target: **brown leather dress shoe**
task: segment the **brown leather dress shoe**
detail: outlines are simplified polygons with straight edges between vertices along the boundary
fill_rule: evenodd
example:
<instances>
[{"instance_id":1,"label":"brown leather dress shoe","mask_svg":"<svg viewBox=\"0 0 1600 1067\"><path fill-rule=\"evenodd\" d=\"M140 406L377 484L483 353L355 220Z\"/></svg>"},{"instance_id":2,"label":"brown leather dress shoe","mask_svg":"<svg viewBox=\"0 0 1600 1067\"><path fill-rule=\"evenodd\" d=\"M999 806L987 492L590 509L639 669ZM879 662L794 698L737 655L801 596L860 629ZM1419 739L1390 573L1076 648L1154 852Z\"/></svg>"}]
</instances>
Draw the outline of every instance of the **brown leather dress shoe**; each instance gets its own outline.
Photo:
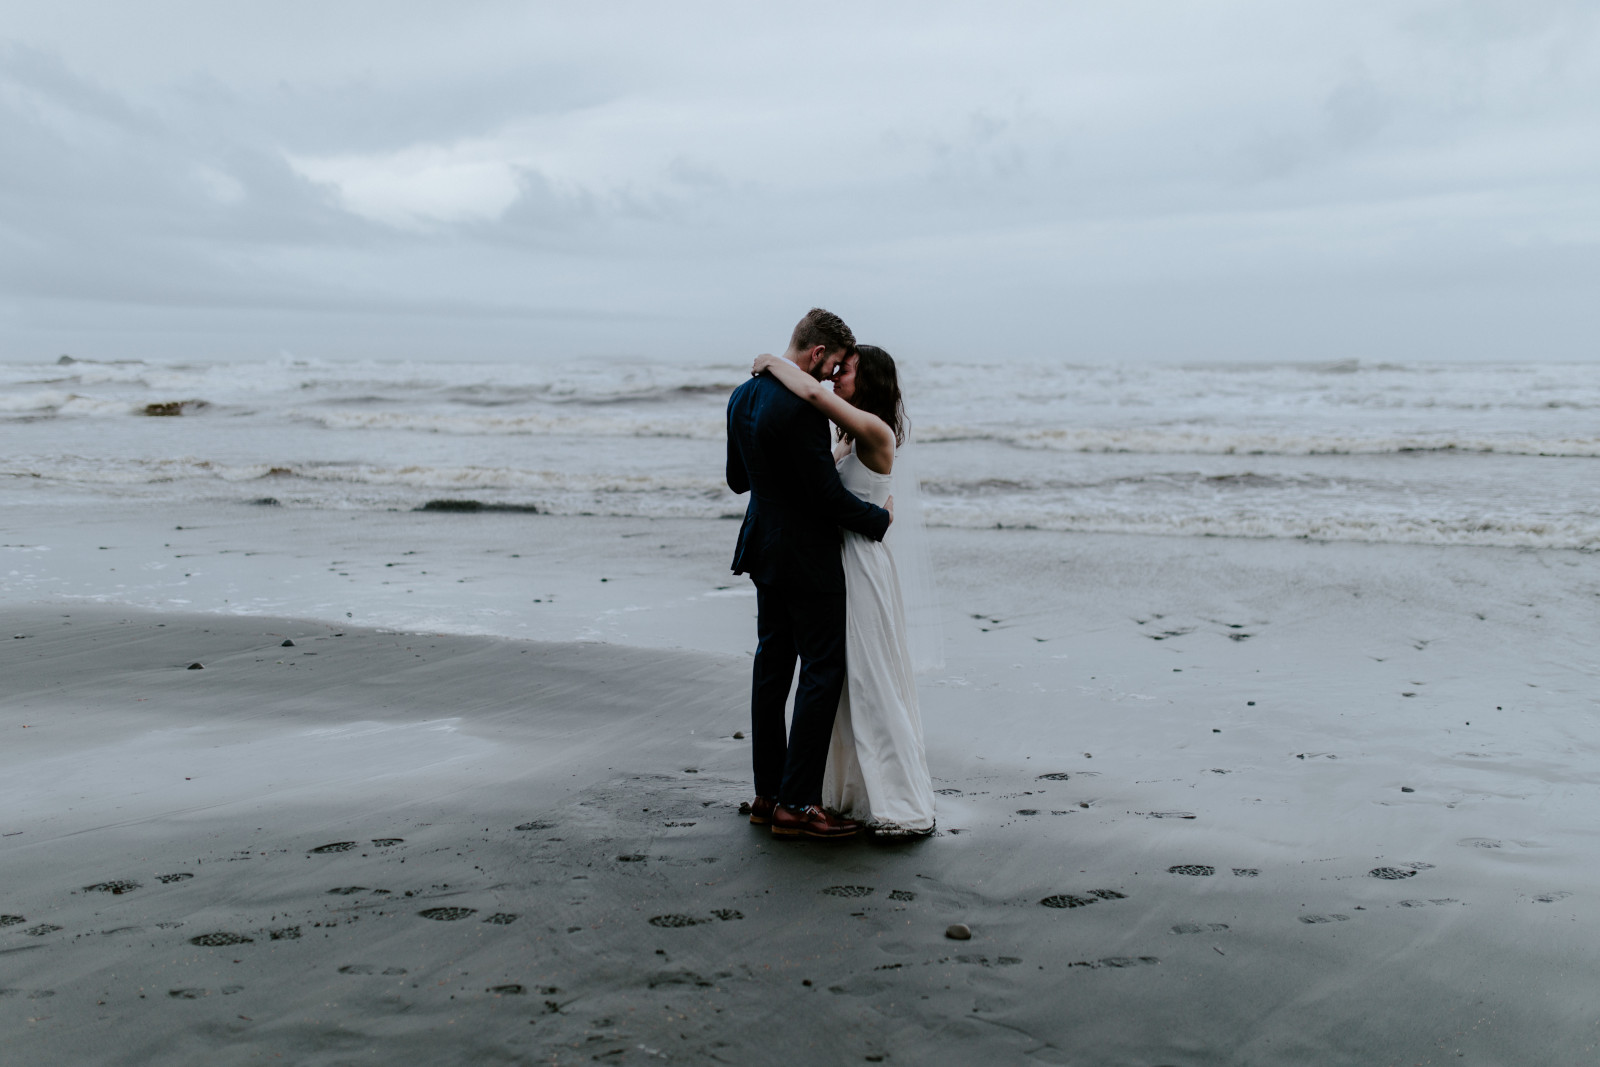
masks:
<instances>
[{"instance_id":1,"label":"brown leather dress shoe","mask_svg":"<svg viewBox=\"0 0 1600 1067\"><path fill-rule=\"evenodd\" d=\"M855 835L860 829L861 823L839 816L831 815L818 806L813 805L802 808L794 808L787 805L778 805L773 812L771 820L771 834L778 837L797 837L802 836L823 839L843 838Z\"/></svg>"},{"instance_id":2,"label":"brown leather dress shoe","mask_svg":"<svg viewBox=\"0 0 1600 1067\"><path fill-rule=\"evenodd\" d=\"M758 796L742 807L748 812L750 823L757 825L768 825L772 820L772 816L777 803L774 798Z\"/></svg>"}]
</instances>

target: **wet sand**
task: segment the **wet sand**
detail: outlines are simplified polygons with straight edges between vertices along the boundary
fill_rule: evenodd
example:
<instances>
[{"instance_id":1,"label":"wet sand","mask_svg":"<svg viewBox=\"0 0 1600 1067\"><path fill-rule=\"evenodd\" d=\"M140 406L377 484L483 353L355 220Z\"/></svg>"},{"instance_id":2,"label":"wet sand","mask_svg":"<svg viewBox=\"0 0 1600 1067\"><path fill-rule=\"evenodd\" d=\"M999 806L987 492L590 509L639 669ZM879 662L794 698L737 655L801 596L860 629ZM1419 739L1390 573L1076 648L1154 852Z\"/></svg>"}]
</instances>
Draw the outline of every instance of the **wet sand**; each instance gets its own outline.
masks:
<instances>
[{"instance_id":1,"label":"wet sand","mask_svg":"<svg viewBox=\"0 0 1600 1067\"><path fill-rule=\"evenodd\" d=\"M626 522L542 520L527 528L562 551L546 585L634 558L630 645L391 632L306 620L144 610L63 599L6 605L0 708L0 1014L19 1063L816 1062L1131 1064L1587 1063L1600 1039L1593 832L1600 730L1593 685L1600 560L1579 554L935 530L935 552L949 599L947 670L923 680L930 759L940 791L940 836L911 844L776 842L737 814L747 796L745 599L682 600L682 574L724 568L728 523L671 523L689 557L652 562L625 543ZM709 611L700 649L681 626ZM971 941L947 939L950 923L970 925Z\"/></svg>"}]
</instances>

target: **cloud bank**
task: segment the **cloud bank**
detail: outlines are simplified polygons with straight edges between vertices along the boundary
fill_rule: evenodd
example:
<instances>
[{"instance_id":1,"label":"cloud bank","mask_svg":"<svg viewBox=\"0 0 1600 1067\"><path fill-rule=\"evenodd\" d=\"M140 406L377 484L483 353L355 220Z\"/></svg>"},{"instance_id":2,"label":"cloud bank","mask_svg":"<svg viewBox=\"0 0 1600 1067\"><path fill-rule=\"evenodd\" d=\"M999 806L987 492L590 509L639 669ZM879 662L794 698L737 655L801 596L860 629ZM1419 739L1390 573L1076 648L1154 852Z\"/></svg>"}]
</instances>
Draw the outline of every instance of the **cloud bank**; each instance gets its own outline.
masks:
<instances>
[{"instance_id":1,"label":"cloud bank","mask_svg":"<svg viewBox=\"0 0 1600 1067\"><path fill-rule=\"evenodd\" d=\"M229 358L291 353L324 358L734 358L778 344L803 308L821 302L894 351L966 360L1594 359L1600 318L1600 18L1589 3L1414 0L1162 2L1059 4L695 5L347 4L63 4L7 18L0 48L0 358Z\"/></svg>"}]
</instances>

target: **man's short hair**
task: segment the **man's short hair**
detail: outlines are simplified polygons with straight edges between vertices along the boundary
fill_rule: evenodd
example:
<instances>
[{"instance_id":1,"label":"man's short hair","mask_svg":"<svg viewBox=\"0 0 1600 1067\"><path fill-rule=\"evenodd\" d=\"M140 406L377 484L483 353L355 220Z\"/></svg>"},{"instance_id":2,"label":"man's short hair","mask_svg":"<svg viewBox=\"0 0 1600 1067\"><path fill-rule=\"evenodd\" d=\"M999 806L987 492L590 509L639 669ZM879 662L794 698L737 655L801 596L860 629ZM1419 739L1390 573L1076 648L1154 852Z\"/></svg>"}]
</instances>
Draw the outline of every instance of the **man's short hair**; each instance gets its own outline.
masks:
<instances>
[{"instance_id":1,"label":"man's short hair","mask_svg":"<svg viewBox=\"0 0 1600 1067\"><path fill-rule=\"evenodd\" d=\"M838 315L821 308L812 308L799 322L794 329L791 339L791 347L799 353L821 344L828 353L842 348L847 352L854 349L856 342L852 331Z\"/></svg>"}]
</instances>

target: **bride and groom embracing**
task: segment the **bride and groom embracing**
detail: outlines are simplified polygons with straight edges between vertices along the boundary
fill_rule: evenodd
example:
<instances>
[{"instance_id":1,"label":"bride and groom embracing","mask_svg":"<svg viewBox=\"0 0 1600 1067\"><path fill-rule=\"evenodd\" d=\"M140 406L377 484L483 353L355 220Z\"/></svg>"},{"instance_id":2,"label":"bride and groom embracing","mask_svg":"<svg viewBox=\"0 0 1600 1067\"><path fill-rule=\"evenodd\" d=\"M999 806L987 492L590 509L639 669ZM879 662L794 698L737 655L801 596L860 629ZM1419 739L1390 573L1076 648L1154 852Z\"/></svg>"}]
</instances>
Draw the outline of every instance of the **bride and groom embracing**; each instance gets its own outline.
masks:
<instances>
[{"instance_id":1,"label":"bride and groom embracing","mask_svg":"<svg viewBox=\"0 0 1600 1067\"><path fill-rule=\"evenodd\" d=\"M892 489L897 447L905 442L905 422L894 361L876 346L858 346L848 326L833 313L813 308L796 326L783 358L763 354L729 400L727 482L736 494L751 493L732 568L753 578L757 595L758 646L754 662L751 708L755 798L749 805L750 820L779 837L845 838L865 827L883 837L930 835L934 827L933 791L926 763L899 570L884 538L894 520ZM791 724L785 732L785 708L798 659L800 667ZM840 444L830 453L829 422L838 427Z\"/></svg>"}]
</instances>

